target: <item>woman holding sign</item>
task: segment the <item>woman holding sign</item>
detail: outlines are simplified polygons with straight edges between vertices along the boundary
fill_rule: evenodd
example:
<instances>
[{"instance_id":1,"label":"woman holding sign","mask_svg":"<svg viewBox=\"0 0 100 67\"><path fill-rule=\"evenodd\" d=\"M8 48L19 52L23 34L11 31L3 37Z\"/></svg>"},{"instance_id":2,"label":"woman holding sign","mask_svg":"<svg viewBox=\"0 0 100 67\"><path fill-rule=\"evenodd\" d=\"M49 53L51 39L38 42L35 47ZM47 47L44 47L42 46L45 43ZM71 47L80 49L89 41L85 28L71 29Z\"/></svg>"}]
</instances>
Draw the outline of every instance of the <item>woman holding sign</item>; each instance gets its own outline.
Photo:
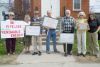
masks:
<instances>
[{"instance_id":1,"label":"woman holding sign","mask_svg":"<svg viewBox=\"0 0 100 67\"><path fill-rule=\"evenodd\" d=\"M89 29L87 21L85 18L86 16L84 12L79 12L76 26L77 26L77 36L78 48L78 52L77 56L83 55L84 58L86 54L86 31Z\"/></svg>"},{"instance_id":2,"label":"woman holding sign","mask_svg":"<svg viewBox=\"0 0 100 67\"><path fill-rule=\"evenodd\" d=\"M99 57L99 50L98 37L98 32L100 29L100 21L99 23L98 18L97 20L94 14L89 14L88 25L89 23L90 30L88 31L89 43L89 49L90 53L94 54L96 57Z\"/></svg>"},{"instance_id":3,"label":"woman holding sign","mask_svg":"<svg viewBox=\"0 0 100 67\"><path fill-rule=\"evenodd\" d=\"M16 42L16 38L7 38L6 41L6 45L7 53L8 55L13 54L15 54L15 48ZM9 12L8 16L9 16L8 20L6 21L10 21L13 25L14 17L15 19L15 14L13 12Z\"/></svg>"},{"instance_id":4,"label":"woman holding sign","mask_svg":"<svg viewBox=\"0 0 100 67\"><path fill-rule=\"evenodd\" d=\"M29 53L30 51L29 50L31 43L31 36L25 35L24 40L25 52L25 53ZM24 18L25 23L26 21L26 26L30 26L31 22L30 21L31 19L29 15L27 13Z\"/></svg>"}]
</instances>

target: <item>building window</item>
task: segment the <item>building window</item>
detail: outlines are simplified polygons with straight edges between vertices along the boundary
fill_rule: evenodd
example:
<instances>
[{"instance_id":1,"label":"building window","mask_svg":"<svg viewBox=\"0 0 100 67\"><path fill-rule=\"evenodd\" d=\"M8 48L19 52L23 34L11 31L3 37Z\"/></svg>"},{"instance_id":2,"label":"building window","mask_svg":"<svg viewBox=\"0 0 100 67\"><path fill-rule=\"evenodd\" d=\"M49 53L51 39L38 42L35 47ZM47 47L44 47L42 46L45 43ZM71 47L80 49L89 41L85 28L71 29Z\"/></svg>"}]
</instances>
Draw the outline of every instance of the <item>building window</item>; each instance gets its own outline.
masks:
<instances>
[{"instance_id":1,"label":"building window","mask_svg":"<svg viewBox=\"0 0 100 67\"><path fill-rule=\"evenodd\" d=\"M81 3L82 0L73 0L73 10L76 11L81 11L81 7L82 3L81 5L82 1Z\"/></svg>"}]
</instances>

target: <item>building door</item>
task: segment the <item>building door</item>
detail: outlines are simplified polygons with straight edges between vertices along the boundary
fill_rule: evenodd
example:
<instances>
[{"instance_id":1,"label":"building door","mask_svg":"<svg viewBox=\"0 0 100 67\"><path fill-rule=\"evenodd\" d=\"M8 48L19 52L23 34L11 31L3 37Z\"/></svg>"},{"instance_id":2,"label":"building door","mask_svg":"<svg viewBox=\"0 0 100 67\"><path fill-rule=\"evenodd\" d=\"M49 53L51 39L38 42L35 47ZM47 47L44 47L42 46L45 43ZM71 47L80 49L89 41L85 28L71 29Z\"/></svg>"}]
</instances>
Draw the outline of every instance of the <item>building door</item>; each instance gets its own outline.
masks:
<instances>
[{"instance_id":1,"label":"building door","mask_svg":"<svg viewBox=\"0 0 100 67\"><path fill-rule=\"evenodd\" d=\"M60 0L41 0L41 16L47 15L47 10L51 10L52 12L52 16L55 17L59 17L60 15Z\"/></svg>"}]
</instances>

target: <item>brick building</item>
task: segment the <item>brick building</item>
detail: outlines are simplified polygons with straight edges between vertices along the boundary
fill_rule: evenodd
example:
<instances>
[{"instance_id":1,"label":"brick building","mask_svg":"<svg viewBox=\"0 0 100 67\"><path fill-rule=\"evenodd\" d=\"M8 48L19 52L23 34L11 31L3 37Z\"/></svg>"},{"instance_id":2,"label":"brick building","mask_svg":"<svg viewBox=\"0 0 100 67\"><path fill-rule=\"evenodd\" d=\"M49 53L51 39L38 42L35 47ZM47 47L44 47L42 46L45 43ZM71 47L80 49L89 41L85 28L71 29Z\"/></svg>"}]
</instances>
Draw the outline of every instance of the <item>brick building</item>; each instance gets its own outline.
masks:
<instances>
[{"instance_id":1,"label":"brick building","mask_svg":"<svg viewBox=\"0 0 100 67\"><path fill-rule=\"evenodd\" d=\"M89 0L16 0L14 1L15 5L15 13L22 16L23 15L28 12L29 12L31 16L33 16L35 12L39 12L40 16L42 16L46 15L46 11L48 10L52 10L53 15L56 17L64 16L64 10L66 9L70 9L72 13L72 16L77 17L78 12L81 11L85 11L87 15L89 12Z\"/></svg>"}]
</instances>

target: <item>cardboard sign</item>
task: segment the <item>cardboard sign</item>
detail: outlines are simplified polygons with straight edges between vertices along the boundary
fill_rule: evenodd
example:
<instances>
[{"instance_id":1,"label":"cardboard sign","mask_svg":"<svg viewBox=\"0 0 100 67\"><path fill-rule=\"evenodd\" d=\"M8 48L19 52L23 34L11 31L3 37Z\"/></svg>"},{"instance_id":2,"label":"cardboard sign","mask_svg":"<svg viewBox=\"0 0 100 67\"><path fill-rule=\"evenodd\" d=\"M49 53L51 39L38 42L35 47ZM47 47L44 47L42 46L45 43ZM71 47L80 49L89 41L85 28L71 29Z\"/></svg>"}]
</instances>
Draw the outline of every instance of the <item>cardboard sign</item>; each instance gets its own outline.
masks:
<instances>
[{"instance_id":1,"label":"cardboard sign","mask_svg":"<svg viewBox=\"0 0 100 67\"><path fill-rule=\"evenodd\" d=\"M59 42L61 43L65 43L74 44L74 34L69 33L71 34L67 33L61 33L60 36Z\"/></svg>"},{"instance_id":2,"label":"cardboard sign","mask_svg":"<svg viewBox=\"0 0 100 67\"><path fill-rule=\"evenodd\" d=\"M5 21L1 21L1 38L15 38L24 37L24 33L25 23L24 21L13 21L7 20Z\"/></svg>"},{"instance_id":3,"label":"cardboard sign","mask_svg":"<svg viewBox=\"0 0 100 67\"><path fill-rule=\"evenodd\" d=\"M87 23L80 23L79 25L79 29L82 30L87 30L88 28L88 27Z\"/></svg>"},{"instance_id":4,"label":"cardboard sign","mask_svg":"<svg viewBox=\"0 0 100 67\"><path fill-rule=\"evenodd\" d=\"M58 20L53 18L45 17L44 19L43 26L46 27L54 29L56 29L58 22Z\"/></svg>"},{"instance_id":5,"label":"cardboard sign","mask_svg":"<svg viewBox=\"0 0 100 67\"><path fill-rule=\"evenodd\" d=\"M26 35L35 36L39 36L40 34L40 26L26 26Z\"/></svg>"}]
</instances>

